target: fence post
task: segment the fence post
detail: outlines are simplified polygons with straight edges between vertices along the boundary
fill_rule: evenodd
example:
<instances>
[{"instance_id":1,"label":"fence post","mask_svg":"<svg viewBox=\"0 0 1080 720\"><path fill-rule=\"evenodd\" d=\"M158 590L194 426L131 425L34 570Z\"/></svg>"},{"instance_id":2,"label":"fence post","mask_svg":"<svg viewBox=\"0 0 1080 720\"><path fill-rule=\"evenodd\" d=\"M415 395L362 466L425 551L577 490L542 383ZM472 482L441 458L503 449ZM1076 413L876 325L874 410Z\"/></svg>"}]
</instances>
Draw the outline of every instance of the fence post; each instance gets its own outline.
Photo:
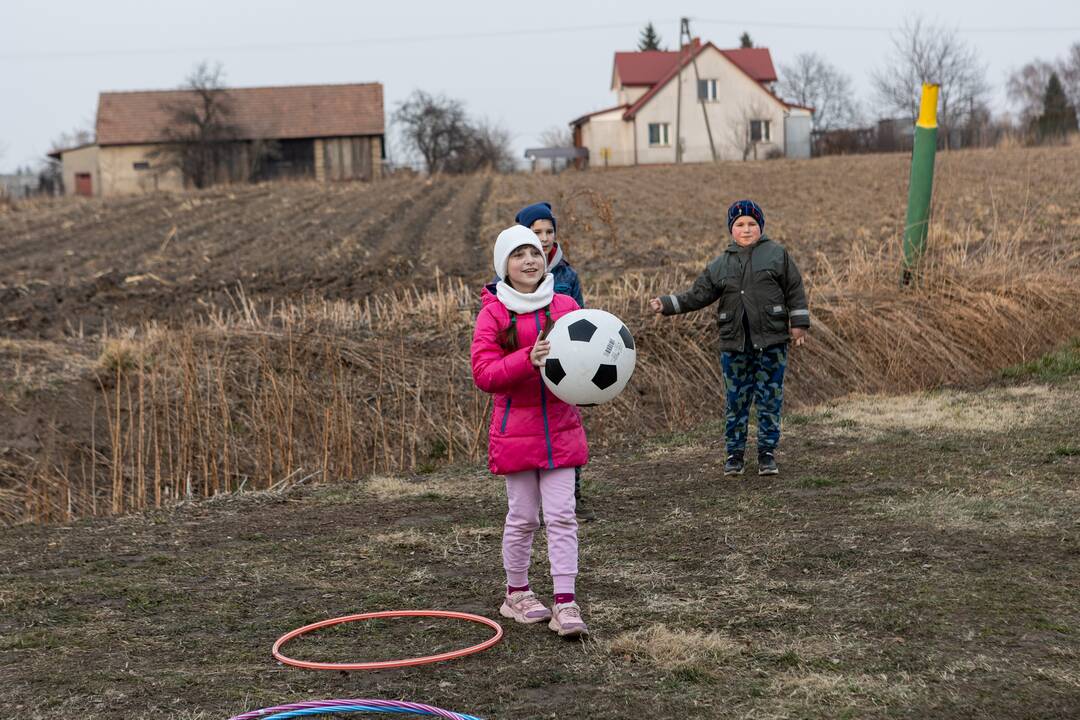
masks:
<instances>
[{"instance_id":1,"label":"fence post","mask_svg":"<svg viewBox=\"0 0 1080 720\"><path fill-rule=\"evenodd\" d=\"M915 125L909 190L909 196L903 243L904 265L902 279L903 286L912 283L916 268L925 249L928 231L937 135L936 111L939 85L923 83L919 117Z\"/></svg>"}]
</instances>

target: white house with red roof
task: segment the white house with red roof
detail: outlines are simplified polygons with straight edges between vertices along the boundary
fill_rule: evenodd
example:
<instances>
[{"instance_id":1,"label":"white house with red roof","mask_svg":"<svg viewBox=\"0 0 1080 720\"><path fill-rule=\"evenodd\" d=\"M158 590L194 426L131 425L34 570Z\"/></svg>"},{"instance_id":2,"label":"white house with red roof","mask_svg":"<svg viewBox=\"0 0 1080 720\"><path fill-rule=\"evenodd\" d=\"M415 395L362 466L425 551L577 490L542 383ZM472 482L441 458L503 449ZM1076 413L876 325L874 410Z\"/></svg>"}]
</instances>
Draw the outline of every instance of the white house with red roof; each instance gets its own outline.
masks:
<instances>
[{"instance_id":1,"label":"white house with red roof","mask_svg":"<svg viewBox=\"0 0 1080 720\"><path fill-rule=\"evenodd\" d=\"M571 122L575 146L588 149L590 165L606 166L690 162L710 162L716 159L761 159L774 156L809 157L812 109L787 103L774 94L772 87L777 78L768 48L719 49L710 42L702 44L697 38L679 51L615 52L611 84L617 104L613 107L584 115ZM676 128L682 143L676 143Z\"/></svg>"}]
</instances>

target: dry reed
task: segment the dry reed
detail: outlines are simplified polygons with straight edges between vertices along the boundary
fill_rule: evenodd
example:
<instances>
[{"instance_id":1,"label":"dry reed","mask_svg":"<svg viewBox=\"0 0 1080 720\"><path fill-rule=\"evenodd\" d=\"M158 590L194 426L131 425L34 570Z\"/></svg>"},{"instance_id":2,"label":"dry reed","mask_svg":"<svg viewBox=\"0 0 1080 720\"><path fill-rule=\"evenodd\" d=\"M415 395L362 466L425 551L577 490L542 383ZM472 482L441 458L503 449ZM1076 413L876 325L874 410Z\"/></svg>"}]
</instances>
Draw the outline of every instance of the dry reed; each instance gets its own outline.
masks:
<instances>
[{"instance_id":1,"label":"dry reed","mask_svg":"<svg viewBox=\"0 0 1080 720\"><path fill-rule=\"evenodd\" d=\"M90 447L55 437L33 465L23 486L0 496L0 520L51 521L159 507L192 497L280 487L302 479L350 480L374 473L422 472L446 463L482 459L491 401L473 387L467 353L479 295L461 282L438 277L433 288L407 288L359 302L317 301L260 308L238 291L231 308L213 313L207 321L173 330L151 325L121 340L105 339L97 373L100 392ZM798 406L850 393L904 392L979 379L999 368L1035 358L1075 332L1080 296L1077 249L1045 243L1027 254L1018 235L975 241L961 233L935 232L916 287L899 288L897 248L856 243L845 258L816 257L808 284L815 327L808 347L791 353L788 400ZM635 335L639 352L635 378L616 402L586 412L593 444L689 426L724 413L713 312L661 319L647 313L648 298L686 287L694 275L690 267L673 267L661 273L628 273L590 287L590 301L624 319Z\"/></svg>"}]
</instances>

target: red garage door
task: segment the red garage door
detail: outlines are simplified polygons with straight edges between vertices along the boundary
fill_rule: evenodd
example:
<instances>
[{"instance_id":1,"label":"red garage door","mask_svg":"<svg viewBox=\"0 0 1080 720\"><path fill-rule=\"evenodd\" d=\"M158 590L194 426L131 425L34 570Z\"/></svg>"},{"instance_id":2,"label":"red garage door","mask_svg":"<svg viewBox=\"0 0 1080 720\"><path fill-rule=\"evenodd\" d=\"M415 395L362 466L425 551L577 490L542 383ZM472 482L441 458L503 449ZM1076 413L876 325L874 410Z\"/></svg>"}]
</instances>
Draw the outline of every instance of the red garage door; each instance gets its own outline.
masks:
<instances>
[{"instance_id":1,"label":"red garage door","mask_svg":"<svg viewBox=\"0 0 1080 720\"><path fill-rule=\"evenodd\" d=\"M91 174L89 173L75 173L75 193L80 196L93 197L93 192Z\"/></svg>"}]
</instances>

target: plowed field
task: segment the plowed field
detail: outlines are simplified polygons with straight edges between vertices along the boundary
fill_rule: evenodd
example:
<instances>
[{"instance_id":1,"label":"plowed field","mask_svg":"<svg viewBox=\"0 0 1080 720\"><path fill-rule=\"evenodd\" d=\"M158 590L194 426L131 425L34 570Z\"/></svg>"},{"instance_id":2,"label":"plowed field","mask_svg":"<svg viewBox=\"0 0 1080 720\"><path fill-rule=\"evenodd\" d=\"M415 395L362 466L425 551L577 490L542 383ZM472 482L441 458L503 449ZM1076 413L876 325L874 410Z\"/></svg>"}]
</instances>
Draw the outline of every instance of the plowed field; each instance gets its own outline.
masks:
<instances>
[{"instance_id":1,"label":"plowed field","mask_svg":"<svg viewBox=\"0 0 1080 720\"><path fill-rule=\"evenodd\" d=\"M56 337L73 332L96 333L104 324L129 325L152 319L168 320L203 314L213 305L229 305L228 296L242 293L257 300L297 298L311 292L327 297L359 298L385 288L422 280L436 271L472 277L479 271L476 248L493 179L476 176L456 179L390 181L379 184L322 185L304 184L231 188L184 196L162 195L102 201L62 201L0 215L2 332L6 335Z\"/></svg>"},{"instance_id":2,"label":"plowed field","mask_svg":"<svg viewBox=\"0 0 1080 720\"><path fill-rule=\"evenodd\" d=\"M95 333L105 324L120 325L201 315L239 293L259 302L316 296L357 299L389 288L432 285L435 272L479 283L490 275L490 247L498 230L511 223L518 207L541 198L553 202L559 220L560 238L588 288L590 280L615 277L622 271L684 266L693 271L716 252L726 234L724 212L732 200L751 195L766 209L768 233L794 251L805 271L812 271L826 252L832 262L842 262L854 241L896 242L904 218L908 161L905 156L890 155L676 167L636 168L561 174L391 180L374 184L288 184L232 187L187 195L157 195L111 200L49 202L0 213L0 336L57 338L79 332ZM935 192L935 221L975 242L1023 223L1036 229L1033 246L1051 235L1080 242L1080 148L950 153L939 156Z\"/></svg>"}]
</instances>

